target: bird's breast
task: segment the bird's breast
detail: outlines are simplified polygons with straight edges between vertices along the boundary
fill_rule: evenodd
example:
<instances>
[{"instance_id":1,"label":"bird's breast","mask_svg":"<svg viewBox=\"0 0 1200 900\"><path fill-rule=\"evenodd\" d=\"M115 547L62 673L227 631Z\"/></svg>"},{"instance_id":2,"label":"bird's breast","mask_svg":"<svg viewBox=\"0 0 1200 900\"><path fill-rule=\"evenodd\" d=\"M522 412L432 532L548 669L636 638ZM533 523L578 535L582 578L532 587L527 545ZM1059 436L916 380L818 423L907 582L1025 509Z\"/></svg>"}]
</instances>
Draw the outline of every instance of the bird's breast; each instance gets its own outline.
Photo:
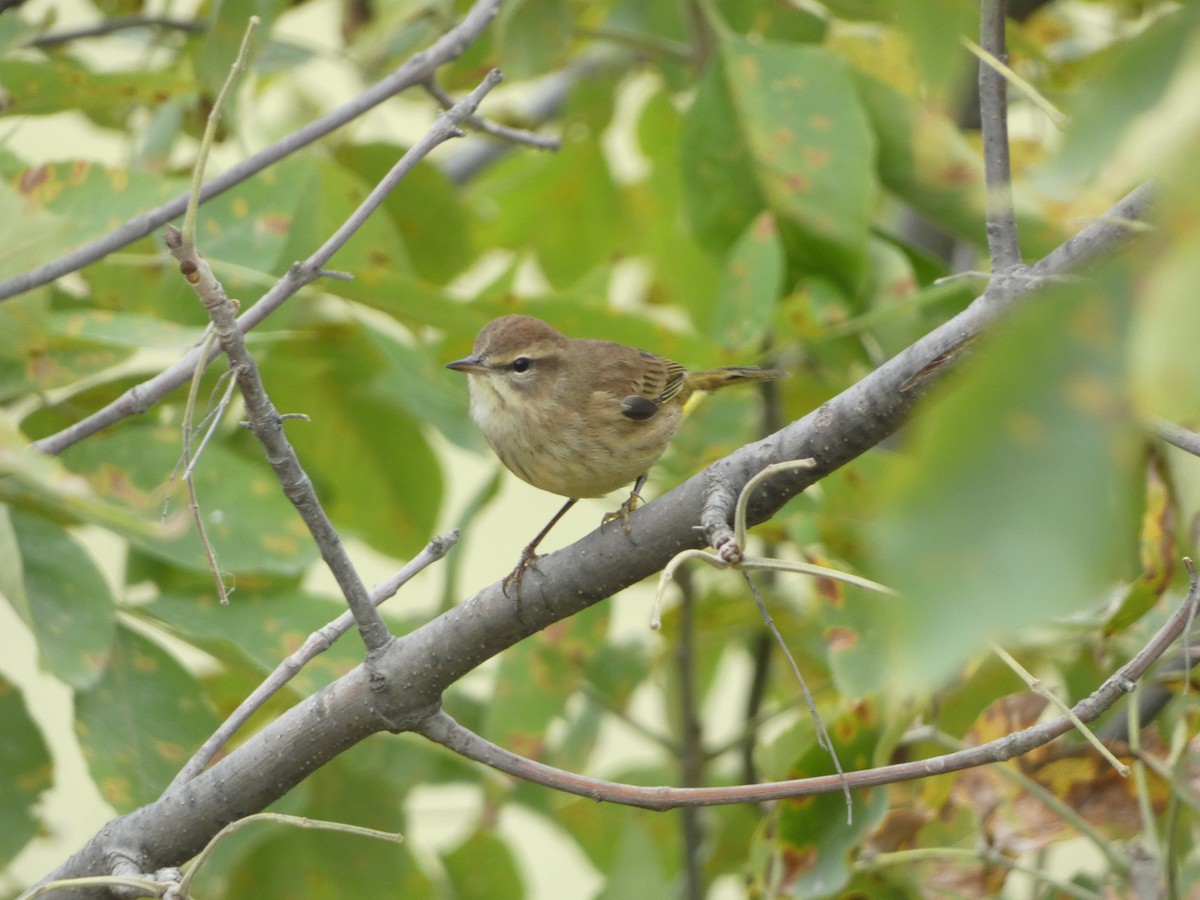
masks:
<instances>
[{"instance_id":1,"label":"bird's breast","mask_svg":"<svg viewBox=\"0 0 1200 900\"><path fill-rule=\"evenodd\" d=\"M633 482L648 470L661 455L680 424L681 412L677 405L669 405L647 421L634 421L620 413L620 399L597 391L575 399L545 398L511 394L484 377L471 377L471 414L499 458L511 472L537 488L571 498L599 497Z\"/></svg>"}]
</instances>

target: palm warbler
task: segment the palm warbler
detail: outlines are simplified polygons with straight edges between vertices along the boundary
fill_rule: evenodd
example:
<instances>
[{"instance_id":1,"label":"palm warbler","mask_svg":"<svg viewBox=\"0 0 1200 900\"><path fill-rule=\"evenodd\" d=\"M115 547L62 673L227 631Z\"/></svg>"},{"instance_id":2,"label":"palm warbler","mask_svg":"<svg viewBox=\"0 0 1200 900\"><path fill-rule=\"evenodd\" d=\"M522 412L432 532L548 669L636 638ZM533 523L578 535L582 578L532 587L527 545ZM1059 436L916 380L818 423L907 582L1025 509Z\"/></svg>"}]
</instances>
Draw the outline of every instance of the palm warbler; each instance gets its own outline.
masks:
<instances>
[{"instance_id":1,"label":"palm warbler","mask_svg":"<svg viewBox=\"0 0 1200 900\"><path fill-rule=\"evenodd\" d=\"M598 497L636 481L633 492L616 515L626 516L634 506L648 470L660 457L680 426L685 402L697 391L713 391L733 384L765 381L785 376L785 372L754 367L725 367L690 373L673 360L604 340L570 339L540 319L522 315L508 315L493 320L478 333L471 356L449 363L447 367L468 374L471 414L496 454L509 470L533 486L570 499L523 551L519 565L505 581L506 588L536 558L536 547L554 525L579 498Z\"/></svg>"}]
</instances>

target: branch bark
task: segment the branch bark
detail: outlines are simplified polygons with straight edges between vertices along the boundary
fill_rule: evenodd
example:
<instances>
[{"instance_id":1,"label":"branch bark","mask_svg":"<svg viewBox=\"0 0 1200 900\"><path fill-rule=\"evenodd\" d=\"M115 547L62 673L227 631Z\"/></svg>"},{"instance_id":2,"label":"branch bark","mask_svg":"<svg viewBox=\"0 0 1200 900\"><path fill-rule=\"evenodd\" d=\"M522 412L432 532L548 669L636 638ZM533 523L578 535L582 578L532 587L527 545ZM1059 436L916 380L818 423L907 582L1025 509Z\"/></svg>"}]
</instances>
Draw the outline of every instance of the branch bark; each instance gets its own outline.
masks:
<instances>
[{"instance_id":1,"label":"branch bark","mask_svg":"<svg viewBox=\"0 0 1200 900\"><path fill-rule=\"evenodd\" d=\"M1013 204L1007 118L1007 86L1004 75L986 61L979 60L979 94L986 188L986 231L992 272L1005 272L1021 264L1021 258L1017 235L1017 227ZM983 0L981 7L980 47L999 61L1007 62L1006 40L1007 0Z\"/></svg>"}]
</instances>

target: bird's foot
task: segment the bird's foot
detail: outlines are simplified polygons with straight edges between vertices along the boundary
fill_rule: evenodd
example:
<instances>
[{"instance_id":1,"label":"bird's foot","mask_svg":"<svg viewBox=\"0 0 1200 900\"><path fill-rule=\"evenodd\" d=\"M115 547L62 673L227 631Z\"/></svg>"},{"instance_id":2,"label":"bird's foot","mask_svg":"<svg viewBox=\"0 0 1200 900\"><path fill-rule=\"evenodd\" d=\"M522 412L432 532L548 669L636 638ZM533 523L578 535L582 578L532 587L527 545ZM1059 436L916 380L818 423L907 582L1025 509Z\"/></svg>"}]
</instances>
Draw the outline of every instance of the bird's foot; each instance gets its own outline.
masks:
<instances>
[{"instance_id":1,"label":"bird's foot","mask_svg":"<svg viewBox=\"0 0 1200 900\"><path fill-rule=\"evenodd\" d=\"M629 523L629 515L644 500L635 489L616 511L605 514L602 520L601 528L613 521L620 519L627 535L631 535L631 527Z\"/></svg>"},{"instance_id":2,"label":"bird's foot","mask_svg":"<svg viewBox=\"0 0 1200 900\"><path fill-rule=\"evenodd\" d=\"M502 593L514 602L518 621L525 624L521 609L521 587L526 571L530 568L537 569L536 562L542 558L531 545L525 548L517 565L504 579L502 583Z\"/></svg>"}]
</instances>

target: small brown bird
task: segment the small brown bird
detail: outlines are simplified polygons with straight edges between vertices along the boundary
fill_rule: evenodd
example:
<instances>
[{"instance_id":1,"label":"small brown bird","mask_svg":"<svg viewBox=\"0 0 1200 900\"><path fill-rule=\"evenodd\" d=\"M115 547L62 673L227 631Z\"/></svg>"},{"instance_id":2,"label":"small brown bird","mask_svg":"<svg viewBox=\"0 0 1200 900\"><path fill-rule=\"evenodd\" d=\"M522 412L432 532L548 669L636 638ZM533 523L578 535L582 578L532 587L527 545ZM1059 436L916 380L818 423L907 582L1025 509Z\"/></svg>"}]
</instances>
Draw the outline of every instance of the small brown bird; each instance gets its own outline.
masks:
<instances>
[{"instance_id":1,"label":"small brown bird","mask_svg":"<svg viewBox=\"0 0 1200 900\"><path fill-rule=\"evenodd\" d=\"M538 558L535 548L578 498L598 497L636 481L631 497L609 519L629 515L650 467L658 460L679 428L687 400L697 391L713 391L733 384L765 381L785 376L786 372L755 367L725 367L690 373L670 359L608 341L568 338L540 319L522 315L508 315L493 320L478 333L471 355L446 366L469 375L470 411L495 453L509 470L533 486L570 499L524 550L518 566L505 580L505 586L520 581L526 567Z\"/></svg>"}]
</instances>

